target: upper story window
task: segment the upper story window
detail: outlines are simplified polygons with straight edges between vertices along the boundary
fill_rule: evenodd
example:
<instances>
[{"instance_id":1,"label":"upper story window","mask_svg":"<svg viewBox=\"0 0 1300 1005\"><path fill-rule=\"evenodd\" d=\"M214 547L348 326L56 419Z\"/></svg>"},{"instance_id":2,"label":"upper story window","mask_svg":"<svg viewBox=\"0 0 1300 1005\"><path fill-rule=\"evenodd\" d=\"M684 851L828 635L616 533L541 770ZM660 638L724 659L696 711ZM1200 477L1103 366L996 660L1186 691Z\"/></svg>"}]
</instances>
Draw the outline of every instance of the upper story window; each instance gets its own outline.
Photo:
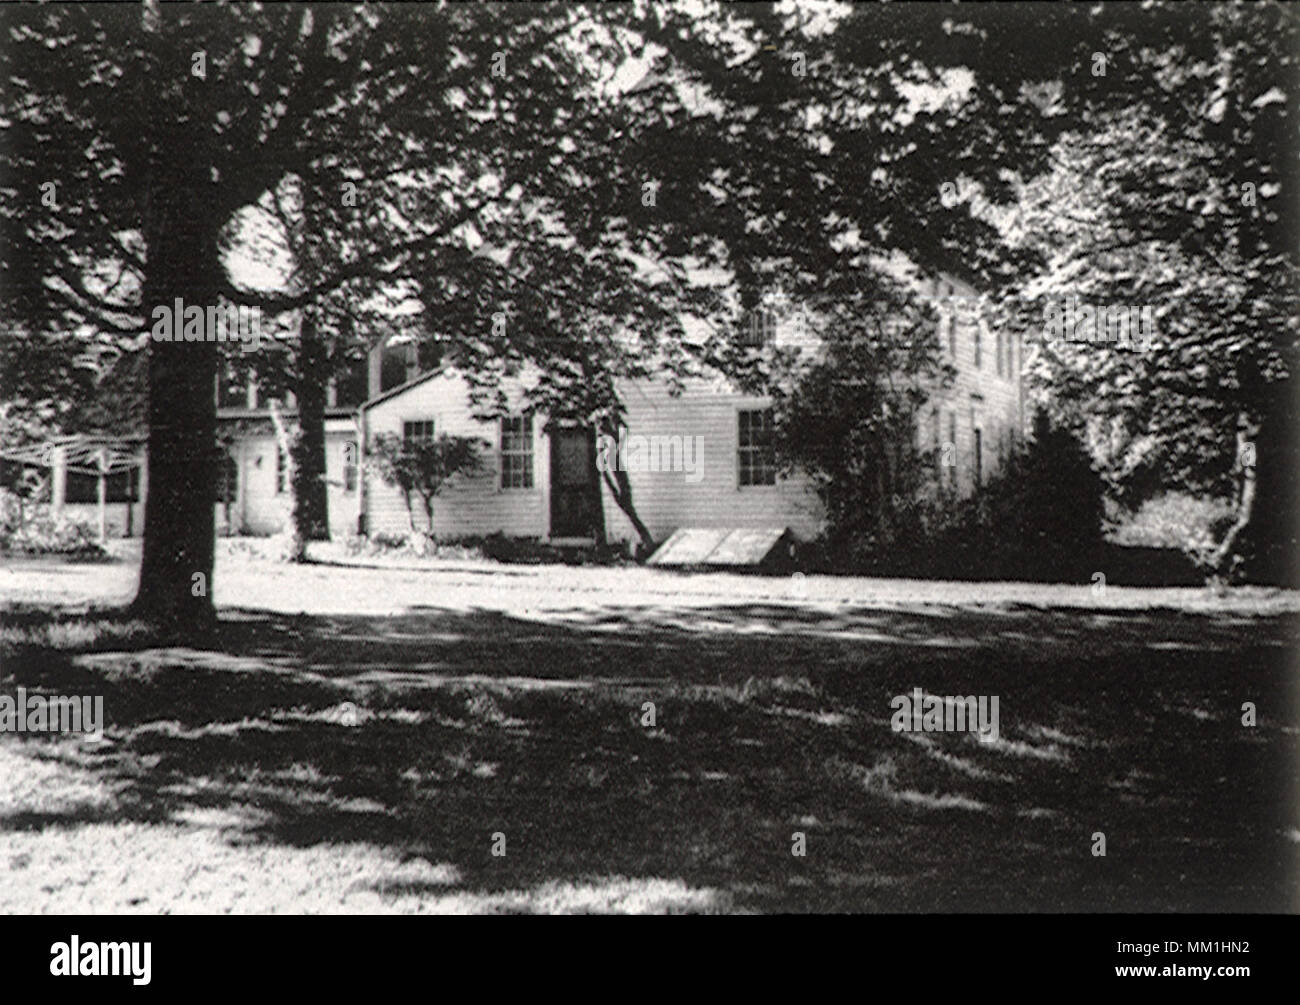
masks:
<instances>
[{"instance_id":1,"label":"upper story window","mask_svg":"<svg viewBox=\"0 0 1300 1005\"><path fill-rule=\"evenodd\" d=\"M763 348L775 344L777 329L777 316L775 311L769 308L760 307L750 311L746 320L743 337L744 346L750 348Z\"/></svg>"},{"instance_id":2,"label":"upper story window","mask_svg":"<svg viewBox=\"0 0 1300 1005\"><path fill-rule=\"evenodd\" d=\"M366 400L368 388L368 360L363 358L348 361L342 371L335 379L335 407L357 406Z\"/></svg>"},{"instance_id":3,"label":"upper story window","mask_svg":"<svg viewBox=\"0 0 1300 1005\"><path fill-rule=\"evenodd\" d=\"M219 375L217 386L217 408L248 408L249 394L251 375L245 371L242 372L234 366L229 366Z\"/></svg>"},{"instance_id":4,"label":"upper story window","mask_svg":"<svg viewBox=\"0 0 1300 1005\"><path fill-rule=\"evenodd\" d=\"M954 287L950 284L946 284L945 288L946 292L945 307L948 336L948 347L951 358L955 361L957 356L957 332L958 304L954 294Z\"/></svg>"},{"instance_id":5,"label":"upper story window","mask_svg":"<svg viewBox=\"0 0 1300 1005\"><path fill-rule=\"evenodd\" d=\"M530 489L534 486L533 463L534 457L532 415L504 416L500 421L501 489Z\"/></svg>"},{"instance_id":6,"label":"upper story window","mask_svg":"<svg viewBox=\"0 0 1300 1005\"><path fill-rule=\"evenodd\" d=\"M404 421L403 426L403 440L408 441L424 440L428 441L434 439L434 420L420 420Z\"/></svg>"},{"instance_id":7,"label":"upper story window","mask_svg":"<svg viewBox=\"0 0 1300 1005\"><path fill-rule=\"evenodd\" d=\"M738 468L740 486L755 486L774 485L776 480L776 470L773 434L773 416L771 408L743 410L738 412Z\"/></svg>"},{"instance_id":8,"label":"upper story window","mask_svg":"<svg viewBox=\"0 0 1300 1005\"><path fill-rule=\"evenodd\" d=\"M407 342L384 346L382 352L380 370L380 392L385 391L405 383L417 375L416 345Z\"/></svg>"},{"instance_id":9,"label":"upper story window","mask_svg":"<svg viewBox=\"0 0 1300 1005\"><path fill-rule=\"evenodd\" d=\"M983 322L978 320L972 327L974 361L973 364L975 369L980 369L982 364L982 340Z\"/></svg>"}]
</instances>

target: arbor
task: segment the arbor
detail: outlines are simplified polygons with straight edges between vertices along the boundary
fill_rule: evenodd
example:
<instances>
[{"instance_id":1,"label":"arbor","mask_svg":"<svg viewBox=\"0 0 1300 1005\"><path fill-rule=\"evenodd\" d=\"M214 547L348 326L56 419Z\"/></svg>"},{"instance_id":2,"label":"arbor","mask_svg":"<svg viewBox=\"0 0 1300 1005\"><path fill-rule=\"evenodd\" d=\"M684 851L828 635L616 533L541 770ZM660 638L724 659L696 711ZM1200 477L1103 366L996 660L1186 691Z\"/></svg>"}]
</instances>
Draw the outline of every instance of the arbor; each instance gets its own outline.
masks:
<instances>
[{"instance_id":1,"label":"arbor","mask_svg":"<svg viewBox=\"0 0 1300 1005\"><path fill-rule=\"evenodd\" d=\"M1288 15L1226 13L1189 19L1095 8L989 10L896 6L821 12L764 6L612 5L183 6L148 3L137 9L100 5L3 8L7 43L0 52L1 312L40 333L73 332L84 342L148 354L150 486L137 612L187 628L211 620L210 592L192 594L193 575L212 576L214 385L221 349L211 341L151 342L141 336L156 305L240 303L277 315L303 310L325 326L332 296L353 303L375 294L423 315L425 332L492 397L501 373L526 361L541 369L558 414L618 423L617 380L652 372L680 380L705 362L752 377L765 371L735 345L740 314L776 284L798 299L830 294L877 271L872 256L899 249L925 270L958 262L975 277L1011 277L1021 265L990 221L948 207L944 186L1007 202L1015 169L1032 176L1051 161L1050 141L1086 114L1146 99L1176 131L1196 117L1179 104L1198 87L1213 101L1214 75L1177 76L1177 58L1234 66L1247 101L1205 136L1223 146L1248 118L1284 182L1277 103L1249 104L1272 70L1259 67L1249 35L1290 40ZM244 267L256 206L291 182L318 194L311 266L292 284ZM316 362L309 336L302 386L313 412ZM1236 230L1242 249L1259 235L1278 249L1273 225ZM1088 73L1092 48L1102 44L1112 69L1103 79ZM333 347L348 352L365 333L341 331ZM564 405L582 380L596 389Z\"/></svg>"},{"instance_id":2,"label":"arbor","mask_svg":"<svg viewBox=\"0 0 1300 1005\"><path fill-rule=\"evenodd\" d=\"M569 226L567 246L557 225L586 219L581 197L614 127L584 107L596 95L600 64L616 47L593 13L554 4L521 10L505 7L165 6L150 3L135 11L123 7L7 8L3 15L9 42L0 53L5 232L0 247L4 313L45 331L84 325L87 337L148 352L150 478L137 614L187 630L211 621L210 591L191 591L196 573L212 582L215 383L220 352L211 341L150 342L140 334L157 305L239 303L281 313L315 305L322 296L365 281L397 284L438 310L443 330L479 340L466 357L537 353L536 337L513 309L512 283L538 283L539 267L585 262L610 290L632 271L600 226ZM311 179L352 214L349 226L316 277L291 292L237 275L249 210L291 177ZM501 332L490 324L494 313L513 319ZM487 242L508 255L474 255ZM640 186L614 195L627 202L640 194Z\"/></svg>"}]
</instances>

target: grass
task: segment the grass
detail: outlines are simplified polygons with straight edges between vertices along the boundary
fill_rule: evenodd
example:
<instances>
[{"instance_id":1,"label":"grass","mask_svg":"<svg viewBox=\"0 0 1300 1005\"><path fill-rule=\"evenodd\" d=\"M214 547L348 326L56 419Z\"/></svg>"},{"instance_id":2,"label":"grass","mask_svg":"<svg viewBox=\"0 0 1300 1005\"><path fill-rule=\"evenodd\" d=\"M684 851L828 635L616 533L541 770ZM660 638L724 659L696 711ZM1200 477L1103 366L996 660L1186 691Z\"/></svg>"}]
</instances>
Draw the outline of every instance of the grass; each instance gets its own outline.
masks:
<instances>
[{"instance_id":1,"label":"grass","mask_svg":"<svg viewBox=\"0 0 1300 1005\"><path fill-rule=\"evenodd\" d=\"M1295 910L1297 853L1296 596L1275 591L1139 591L804 579L793 597L786 583L749 577L649 575L641 569L368 568L358 565L292 567L225 555L217 571L221 648L162 647L103 608L130 579L17 572L0 597L12 601L58 584L58 613L8 608L0 634L0 695L20 686L50 693L104 695L107 741L97 746L66 737L0 735L0 910L234 912L814 911ZM987 745L966 734L892 732L890 699L915 687L937 694L1000 695L1001 739ZM1255 702L1257 725L1241 725L1242 702ZM1107 857L1092 856L1093 833L1106 833ZM790 853L802 833L807 855Z\"/></svg>"}]
</instances>

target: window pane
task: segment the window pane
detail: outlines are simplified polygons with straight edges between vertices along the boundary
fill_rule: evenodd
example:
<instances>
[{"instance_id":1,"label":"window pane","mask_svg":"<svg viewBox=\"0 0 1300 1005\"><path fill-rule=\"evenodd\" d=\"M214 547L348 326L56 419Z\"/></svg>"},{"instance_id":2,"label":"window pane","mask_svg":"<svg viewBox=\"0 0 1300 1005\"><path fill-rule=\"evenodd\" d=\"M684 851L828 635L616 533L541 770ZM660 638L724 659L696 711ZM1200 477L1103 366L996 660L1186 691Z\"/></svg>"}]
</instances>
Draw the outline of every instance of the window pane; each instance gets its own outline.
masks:
<instances>
[{"instance_id":1,"label":"window pane","mask_svg":"<svg viewBox=\"0 0 1300 1005\"><path fill-rule=\"evenodd\" d=\"M429 420L404 421L403 428L403 435L405 440L432 440L434 436L434 422Z\"/></svg>"},{"instance_id":2,"label":"window pane","mask_svg":"<svg viewBox=\"0 0 1300 1005\"><path fill-rule=\"evenodd\" d=\"M533 487L533 448L531 415L501 417L500 421L501 489L524 489Z\"/></svg>"},{"instance_id":3,"label":"window pane","mask_svg":"<svg viewBox=\"0 0 1300 1005\"><path fill-rule=\"evenodd\" d=\"M772 431L772 413L770 409L738 411L738 441L737 456L738 480L740 485L775 485L775 462Z\"/></svg>"}]
</instances>

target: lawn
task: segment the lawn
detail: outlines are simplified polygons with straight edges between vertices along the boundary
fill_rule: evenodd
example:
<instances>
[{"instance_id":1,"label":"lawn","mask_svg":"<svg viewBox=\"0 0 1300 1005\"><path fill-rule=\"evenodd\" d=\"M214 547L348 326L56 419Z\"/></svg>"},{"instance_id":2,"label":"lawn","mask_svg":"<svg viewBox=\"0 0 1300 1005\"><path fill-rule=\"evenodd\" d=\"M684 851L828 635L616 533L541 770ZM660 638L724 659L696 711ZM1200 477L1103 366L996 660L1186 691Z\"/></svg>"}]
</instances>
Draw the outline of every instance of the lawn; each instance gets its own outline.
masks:
<instances>
[{"instance_id":1,"label":"lawn","mask_svg":"<svg viewBox=\"0 0 1300 1005\"><path fill-rule=\"evenodd\" d=\"M682 574L638 568L519 567L479 562L352 560L324 547L319 565L284 566L223 542L214 585L223 624L218 648L161 646L110 610L133 591L135 566L22 562L0 570L0 690L104 696L105 741L0 733L0 911L291 912L1298 910L1300 693L1294 660L1300 597L1265 589L1171 590ZM1001 737L987 744L968 734L893 732L890 700L918 686L933 695L998 695ZM1242 703L1255 703L1256 725L1242 725ZM1105 834L1106 856L1093 855L1095 833Z\"/></svg>"}]
</instances>

